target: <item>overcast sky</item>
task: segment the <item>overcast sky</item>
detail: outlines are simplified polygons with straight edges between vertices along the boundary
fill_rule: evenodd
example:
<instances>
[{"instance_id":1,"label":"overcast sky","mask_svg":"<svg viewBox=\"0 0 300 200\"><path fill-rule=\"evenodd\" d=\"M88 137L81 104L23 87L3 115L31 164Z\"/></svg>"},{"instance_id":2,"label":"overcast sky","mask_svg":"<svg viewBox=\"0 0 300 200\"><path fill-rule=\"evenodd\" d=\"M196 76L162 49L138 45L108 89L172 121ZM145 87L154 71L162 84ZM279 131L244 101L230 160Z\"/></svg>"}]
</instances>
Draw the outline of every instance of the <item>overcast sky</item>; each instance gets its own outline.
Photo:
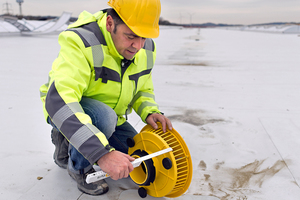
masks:
<instances>
[{"instance_id":1,"label":"overcast sky","mask_svg":"<svg viewBox=\"0 0 300 200\"><path fill-rule=\"evenodd\" d=\"M219 23L242 24L247 24L273 22L300 22L300 0L161 0L162 8L161 17L171 22L181 23L204 23L208 22ZM77 17L82 10L86 10L92 13L107 7L107 0L29 0L25 0L22 5L23 15L59 15L64 11L73 12L73 17ZM16 0L0 0L0 4L2 4L2 14L5 14L5 3L8 2L12 9L14 14L19 14L19 6L16 2Z\"/></svg>"}]
</instances>

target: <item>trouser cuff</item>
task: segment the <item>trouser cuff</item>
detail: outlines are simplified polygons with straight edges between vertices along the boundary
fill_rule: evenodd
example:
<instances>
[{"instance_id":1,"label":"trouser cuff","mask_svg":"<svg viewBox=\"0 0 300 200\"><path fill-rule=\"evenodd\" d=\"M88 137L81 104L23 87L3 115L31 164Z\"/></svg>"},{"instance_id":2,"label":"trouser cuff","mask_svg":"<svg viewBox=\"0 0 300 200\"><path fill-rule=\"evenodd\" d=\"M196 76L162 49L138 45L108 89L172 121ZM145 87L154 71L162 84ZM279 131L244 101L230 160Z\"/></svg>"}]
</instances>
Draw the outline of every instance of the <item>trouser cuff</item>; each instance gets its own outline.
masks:
<instances>
[{"instance_id":1,"label":"trouser cuff","mask_svg":"<svg viewBox=\"0 0 300 200\"><path fill-rule=\"evenodd\" d=\"M70 157L69 156L68 165L69 171L75 174L84 174L91 170L93 167L94 166L90 165L86 167L83 169L77 170L75 169L72 161Z\"/></svg>"}]
</instances>

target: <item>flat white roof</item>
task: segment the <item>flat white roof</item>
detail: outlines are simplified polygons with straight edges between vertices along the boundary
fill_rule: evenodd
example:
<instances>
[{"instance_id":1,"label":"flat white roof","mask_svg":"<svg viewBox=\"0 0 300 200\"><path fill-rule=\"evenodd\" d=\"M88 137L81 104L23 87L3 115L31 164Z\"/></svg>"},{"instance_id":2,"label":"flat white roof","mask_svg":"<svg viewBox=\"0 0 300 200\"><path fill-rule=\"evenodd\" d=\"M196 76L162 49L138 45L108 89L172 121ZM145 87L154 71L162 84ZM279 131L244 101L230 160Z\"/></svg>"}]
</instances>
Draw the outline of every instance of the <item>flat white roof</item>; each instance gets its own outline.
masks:
<instances>
[{"instance_id":1,"label":"flat white roof","mask_svg":"<svg viewBox=\"0 0 300 200\"><path fill-rule=\"evenodd\" d=\"M161 30L159 38L155 39L157 51L157 59L153 71L153 78L156 100L164 114L171 119L174 128L181 134L189 149L193 162L193 177L192 182L186 194L178 198L182 200L252 199L274 200L299 199L300 193L300 133L300 101L299 88L300 38L296 35L247 32L218 29L187 29L174 27ZM0 59L1 63L0 74L0 111L1 134L0 147L1 169L0 192L1 199L18 200L52 200L59 199L77 200L90 199L117 200L140 199L137 193L137 187L129 178L118 181L107 179L110 189L108 193L99 197L89 196L80 192L66 171L55 165L52 157L54 150L50 135L51 127L45 122L42 109L42 103L39 98L39 87L48 80L48 73L54 60L57 56L60 48L57 42L58 35L45 35L37 37L0 37ZM129 118L129 122L139 131L145 124L133 113Z\"/></svg>"}]
</instances>

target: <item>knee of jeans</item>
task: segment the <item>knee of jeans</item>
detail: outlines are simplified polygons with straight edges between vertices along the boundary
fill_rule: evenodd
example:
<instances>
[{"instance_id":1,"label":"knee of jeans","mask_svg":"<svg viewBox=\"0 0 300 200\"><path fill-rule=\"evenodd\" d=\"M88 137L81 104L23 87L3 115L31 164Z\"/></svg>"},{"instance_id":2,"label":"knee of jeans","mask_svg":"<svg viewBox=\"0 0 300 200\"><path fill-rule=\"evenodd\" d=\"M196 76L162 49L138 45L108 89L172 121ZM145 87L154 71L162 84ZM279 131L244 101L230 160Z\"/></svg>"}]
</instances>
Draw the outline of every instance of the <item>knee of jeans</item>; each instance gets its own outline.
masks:
<instances>
[{"instance_id":1,"label":"knee of jeans","mask_svg":"<svg viewBox=\"0 0 300 200\"><path fill-rule=\"evenodd\" d=\"M105 137L110 138L115 131L117 124L118 118L115 112L112 113L108 115L106 120L105 120L106 122L104 127L102 129L104 130L100 130L107 136Z\"/></svg>"}]
</instances>

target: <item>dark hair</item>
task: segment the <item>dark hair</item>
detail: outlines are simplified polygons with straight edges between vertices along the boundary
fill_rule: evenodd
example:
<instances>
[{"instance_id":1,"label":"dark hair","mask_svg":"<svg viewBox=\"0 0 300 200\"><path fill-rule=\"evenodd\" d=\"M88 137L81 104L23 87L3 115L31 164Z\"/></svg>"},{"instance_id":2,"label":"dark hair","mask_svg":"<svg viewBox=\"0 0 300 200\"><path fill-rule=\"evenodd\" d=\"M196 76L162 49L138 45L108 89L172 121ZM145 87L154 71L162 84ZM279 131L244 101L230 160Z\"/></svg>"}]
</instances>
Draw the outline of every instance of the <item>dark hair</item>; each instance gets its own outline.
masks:
<instances>
[{"instance_id":1,"label":"dark hair","mask_svg":"<svg viewBox=\"0 0 300 200\"><path fill-rule=\"evenodd\" d=\"M107 15L110 15L112 18L114 22L115 26L114 30L113 31L115 34L117 30L117 26L120 24L125 24L124 22L117 13L114 9L111 8L107 10Z\"/></svg>"}]
</instances>

